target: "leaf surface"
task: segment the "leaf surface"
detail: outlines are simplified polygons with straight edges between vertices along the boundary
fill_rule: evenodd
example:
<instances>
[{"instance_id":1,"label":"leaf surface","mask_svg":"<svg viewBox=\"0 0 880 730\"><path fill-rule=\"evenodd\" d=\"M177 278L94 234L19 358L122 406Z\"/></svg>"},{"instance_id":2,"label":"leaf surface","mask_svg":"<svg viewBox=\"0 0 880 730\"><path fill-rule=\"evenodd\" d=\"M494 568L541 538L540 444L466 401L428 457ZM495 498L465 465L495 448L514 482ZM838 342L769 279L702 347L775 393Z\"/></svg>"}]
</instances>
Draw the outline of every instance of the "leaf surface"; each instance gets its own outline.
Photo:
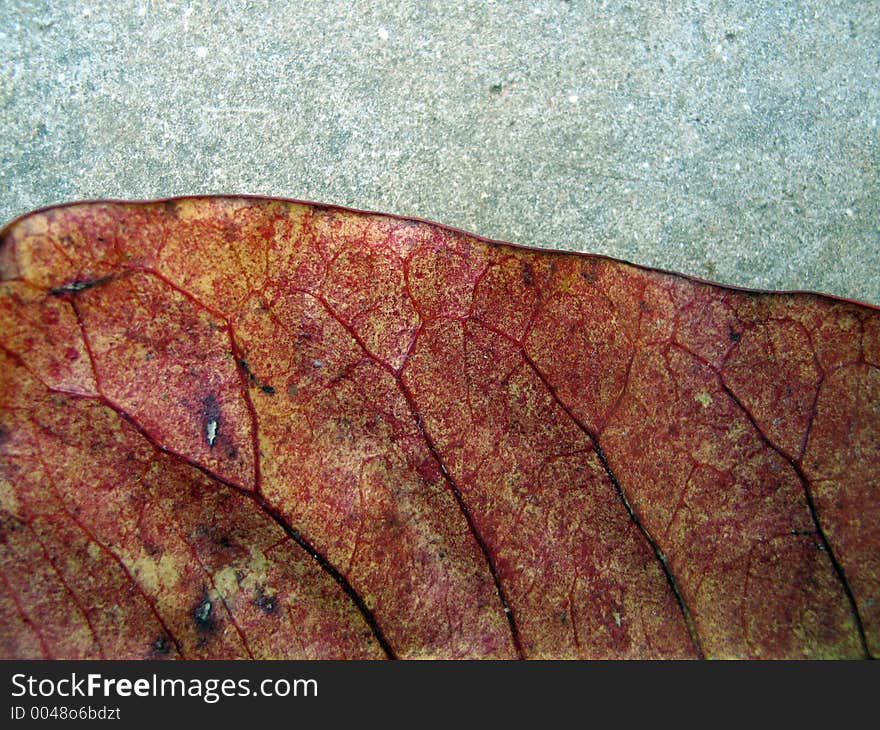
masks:
<instances>
[{"instance_id":1,"label":"leaf surface","mask_svg":"<svg viewBox=\"0 0 880 730\"><path fill-rule=\"evenodd\" d=\"M880 654L880 312L872 306L818 295L739 291L596 256L542 251L491 242L430 223L283 200L216 197L144 203L83 203L42 210L15 221L0 234L0 654L6 657L97 658L400 658L860 657Z\"/></svg>"}]
</instances>

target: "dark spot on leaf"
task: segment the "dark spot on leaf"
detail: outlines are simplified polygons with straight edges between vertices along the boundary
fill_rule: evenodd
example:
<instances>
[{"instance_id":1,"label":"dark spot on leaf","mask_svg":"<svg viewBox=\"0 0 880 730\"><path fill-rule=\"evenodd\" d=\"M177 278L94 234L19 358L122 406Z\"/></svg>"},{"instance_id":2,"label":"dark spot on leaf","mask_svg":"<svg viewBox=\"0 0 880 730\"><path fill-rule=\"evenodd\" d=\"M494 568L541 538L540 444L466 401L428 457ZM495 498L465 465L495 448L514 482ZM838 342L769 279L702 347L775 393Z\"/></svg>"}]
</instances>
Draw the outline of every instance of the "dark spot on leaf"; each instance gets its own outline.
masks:
<instances>
[{"instance_id":1,"label":"dark spot on leaf","mask_svg":"<svg viewBox=\"0 0 880 730\"><path fill-rule=\"evenodd\" d=\"M26 524L22 520L9 513L5 512L0 512L0 544L5 544L7 535L11 534L22 528Z\"/></svg>"},{"instance_id":2,"label":"dark spot on leaf","mask_svg":"<svg viewBox=\"0 0 880 730\"><path fill-rule=\"evenodd\" d=\"M259 607L265 614L276 614L278 611L278 600L276 596L267 594L262 586L257 586L256 593L253 604Z\"/></svg>"},{"instance_id":3,"label":"dark spot on leaf","mask_svg":"<svg viewBox=\"0 0 880 730\"><path fill-rule=\"evenodd\" d=\"M526 286L531 286L534 281L534 272L533 267L531 263L527 261L523 261L521 264L521 275L523 282Z\"/></svg>"},{"instance_id":4,"label":"dark spot on leaf","mask_svg":"<svg viewBox=\"0 0 880 730\"><path fill-rule=\"evenodd\" d=\"M742 335L741 332L730 330L729 333L729 337L732 342L738 342L741 338Z\"/></svg>"},{"instance_id":5,"label":"dark spot on leaf","mask_svg":"<svg viewBox=\"0 0 880 730\"><path fill-rule=\"evenodd\" d=\"M170 652L171 647L168 639L164 636L158 636L151 645L152 652L155 654L166 655Z\"/></svg>"},{"instance_id":6,"label":"dark spot on leaf","mask_svg":"<svg viewBox=\"0 0 880 730\"><path fill-rule=\"evenodd\" d=\"M266 393L270 395L274 395L276 391L274 387L270 385L265 384L261 386L261 390Z\"/></svg>"},{"instance_id":7,"label":"dark spot on leaf","mask_svg":"<svg viewBox=\"0 0 880 730\"><path fill-rule=\"evenodd\" d=\"M238 364L241 369L245 372L248 377L252 381L256 379L254 375L250 369L249 365L245 358L238 358Z\"/></svg>"},{"instance_id":8,"label":"dark spot on leaf","mask_svg":"<svg viewBox=\"0 0 880 730\"><path fill-rule=\"evenodd\" d=\"M204 632L204 631L213 632L216 628L213 616L213 612L214 604L206 592L199 603L193 610L191 614L197 630Z\"/></svg>"},{"instance_id":9,"label":"dark spot on leaf","mask_svg":"<svg viewBox=\"0 0 880 730\"><path fill-rule=\"evenodd\" d=\"M598 277L595 270L595 266L591 260L585 263L585 267L581 269L580 274L581 277L590 284L593 284L597 281Z\"/></svg>"},{"instance_id":10,"label":"dark spot on leaf","mask_svg":"<svg viewBox=\"0 0 880 730\"><path fill-rule=\"evenodd\" d=\"M99 277L99 278L83 280L77 279L61 286L50 289L49 292L52 295L58 296L77 293L81 291L86 290L110 281L113 277L109 276Z\"/></svg>"}]
</instances>

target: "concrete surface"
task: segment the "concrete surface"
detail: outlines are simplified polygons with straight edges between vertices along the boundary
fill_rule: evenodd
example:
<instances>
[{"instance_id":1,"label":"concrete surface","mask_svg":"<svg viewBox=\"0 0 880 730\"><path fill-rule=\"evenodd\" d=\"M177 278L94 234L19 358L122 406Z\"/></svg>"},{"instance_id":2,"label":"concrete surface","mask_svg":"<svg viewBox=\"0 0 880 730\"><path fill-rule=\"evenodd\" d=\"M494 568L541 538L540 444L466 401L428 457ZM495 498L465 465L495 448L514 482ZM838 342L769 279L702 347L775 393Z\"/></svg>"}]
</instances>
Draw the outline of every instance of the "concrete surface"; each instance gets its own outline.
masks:
<instances>
[{"instance_id":1,"label":"concrete surface","mask_svg":"<svg viewBox=\"0 0 880 730\"><path fill-rule=\"evenodd\" d=\"M116 0L100 2L0 0L0 218L4 221L43 204L92 197L139 198L209 192L281 195L424 217L493 237L529 244L592 251L743 286L818 290L880 303L880 206L878 122L880 115L880 1L752 0L461 2L325 2Z\"/></svg>"}]
</instances>

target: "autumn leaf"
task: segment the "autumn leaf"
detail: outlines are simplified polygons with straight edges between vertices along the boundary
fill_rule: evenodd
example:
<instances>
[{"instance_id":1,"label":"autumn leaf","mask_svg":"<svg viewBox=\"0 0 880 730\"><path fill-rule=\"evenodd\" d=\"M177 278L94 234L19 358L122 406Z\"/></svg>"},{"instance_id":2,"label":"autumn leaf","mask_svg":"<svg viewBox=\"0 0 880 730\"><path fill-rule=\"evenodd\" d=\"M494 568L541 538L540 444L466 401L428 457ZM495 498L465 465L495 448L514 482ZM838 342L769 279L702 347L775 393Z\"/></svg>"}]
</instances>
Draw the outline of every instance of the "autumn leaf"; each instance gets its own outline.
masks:
<instances>
[{"instance_id":1,"label":"autumn leaf","mask_svg":"<svg viewBox=\"0 0 880 730\"><path fill-rule=\"evenodd\" d=\"M880 310L821 295L739 291L600 257L535 250L495 243L429 223L281 200L238 198L190 198L150 203L84 203L28 214L3 230L0 251L0 655L19 658L748 657L862 657L880 654Z\"/></svg>"}]
</instances>

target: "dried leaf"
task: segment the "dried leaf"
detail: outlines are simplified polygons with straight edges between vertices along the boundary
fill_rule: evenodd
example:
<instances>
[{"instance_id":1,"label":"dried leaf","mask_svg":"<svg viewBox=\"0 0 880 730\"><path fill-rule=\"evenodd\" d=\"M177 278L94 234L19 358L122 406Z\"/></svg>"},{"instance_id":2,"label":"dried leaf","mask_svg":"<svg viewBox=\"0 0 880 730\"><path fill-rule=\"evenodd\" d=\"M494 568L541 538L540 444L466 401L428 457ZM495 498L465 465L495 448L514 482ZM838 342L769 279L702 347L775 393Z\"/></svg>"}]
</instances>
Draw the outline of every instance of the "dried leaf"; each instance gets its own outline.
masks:
<instances>
[{"instance_id":1,"label":"dried leaf","mask_svg":"<svg viewBox=\"0 0 880 730\"><path fill-rule=\"evenodd\" d=\"M739 291L600 257L542 251L494 243L433 224L276 199L189 198L153 203L86 203L52 208L20 218L0 233L0 567L0 654L6 657L207 658L262 657L859 657L880 654L880 312L872 306L815 295Z\"/></svg>"}]
</instances>

